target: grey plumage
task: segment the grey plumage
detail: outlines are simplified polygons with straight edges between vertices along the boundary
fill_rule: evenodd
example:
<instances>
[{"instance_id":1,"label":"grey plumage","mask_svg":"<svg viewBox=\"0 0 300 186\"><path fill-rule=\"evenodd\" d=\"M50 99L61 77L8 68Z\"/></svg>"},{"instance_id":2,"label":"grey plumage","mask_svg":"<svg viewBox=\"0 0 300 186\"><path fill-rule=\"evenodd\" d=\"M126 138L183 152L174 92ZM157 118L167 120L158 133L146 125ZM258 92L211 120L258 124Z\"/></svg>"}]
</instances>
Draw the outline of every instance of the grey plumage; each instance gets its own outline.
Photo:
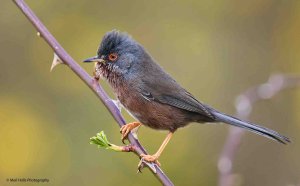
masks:
<instances>
[{"instance_id":1,"label":"grey plumage","mask_svg":"<svg viewBox=\"0 0 300 186\"><path fill-rule=\"evenodd\" d=\"M113 30L105 35L98 50L97 55L105 60L105 63L98 63L96 66L96 75L101 76L108 80L118 98L125 108L141 122L146 125L155 129L169 130L173 132L180 127L184 127L191 122L207 123L214 122L223 122L235 126L243 128L255 133L272 139L282 143L291 142L288 138L270 129L262 127L252 123L246 122L228 115L222 113L199 101L182 87L168 74L161 68L144 48L136 41L126 34ZM117 53L119 58L115 61L111 61L106 57L111 53Z\"/></svg>"}]
</instances>

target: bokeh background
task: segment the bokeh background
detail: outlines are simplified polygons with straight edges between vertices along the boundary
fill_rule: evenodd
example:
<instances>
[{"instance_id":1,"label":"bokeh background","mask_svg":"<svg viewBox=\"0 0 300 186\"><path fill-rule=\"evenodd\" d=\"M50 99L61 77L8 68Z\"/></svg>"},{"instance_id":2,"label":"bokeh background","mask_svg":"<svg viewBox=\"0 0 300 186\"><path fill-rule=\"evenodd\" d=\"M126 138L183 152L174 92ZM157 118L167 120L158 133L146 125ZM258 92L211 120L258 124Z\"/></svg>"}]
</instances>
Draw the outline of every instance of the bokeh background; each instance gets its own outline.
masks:
<instances>
[{"instance_id":1,"label":"bokeh background","mask_svg":"<svg viewBox=\"0 0 300 186\"><path fill-rule=\"evenodd\" d=\"M129 33L146 48L161 65L181 84L203 102L207 103L224 112L234 114L234 101L237 95L252 86L265 82L272 73L300 74L300 1L295 0L285 1L260 0L246 1L231 0L227 1L194 0L180 1L151 1L91 0L87 1L29 0L27 2L61 44L87 71L92 72L93 65L80 63L83 59L95 55L98 44L105 33L115 28ZM14 185L5 181L8 178L47 178L51 181L46 185L160 185L148 169L142 174L136 174L138 159L134 154L108 151L89 144L89 138L101 130L105 131L110 141L121 145L118 126L101 103L81 80L65 66L58 66L51 74L49 71L53 57L53 52L45 42L37 36L36 31L24 16L11 1L0 1L0 8L0 130L0 185ZM277 130L293 139L292 145L284 146L254 134L247 133L243 140L234 163L234 172L238 178L234 185L296 186L300 185L300 153L299 126L300 90L296 88L282 92L271 100L260 102L255 105L251 120ZM162 168L176 185L217 185L218 179L217 164L229 127L225 125L205 125L193 124L177 132L161 157ZM156 151L166 134L142 126L139 132L139 138L147 150L152 153ZM113 96L106 82L100 81L105 89ZM126 121L134 121L125 112Z\"/></svg>"}]
</instances>

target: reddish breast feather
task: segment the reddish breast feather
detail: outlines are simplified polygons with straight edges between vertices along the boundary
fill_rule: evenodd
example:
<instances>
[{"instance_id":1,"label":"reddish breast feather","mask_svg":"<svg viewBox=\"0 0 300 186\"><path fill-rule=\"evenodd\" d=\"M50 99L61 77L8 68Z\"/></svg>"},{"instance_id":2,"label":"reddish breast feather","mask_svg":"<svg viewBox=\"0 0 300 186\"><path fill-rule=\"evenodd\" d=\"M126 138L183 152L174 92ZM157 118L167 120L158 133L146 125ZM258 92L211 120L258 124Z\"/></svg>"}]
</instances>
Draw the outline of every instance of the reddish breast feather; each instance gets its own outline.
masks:
<instances>
[{"instance_id":1,"label":"reddish breast feather","mask_svg":"<svg viewBox=\"0 0 300 186\"><path fill-rule=\"evenodd\" d=\"M151 128L162 130L167 130L174 131L178 128L186 124L186 119L183 114L181 110L168 105L164 104L154 101L145 99L139 92L133 89L129 86L125 84L116 87L115 92L119 100L126 109L138 120L143 124ZM177 120L174 120L174 116L176 116Z\"/></svg>"},{"instance_id":2,"label":"reddish breast feather","mask_svg":"<svg viewBox=\"0 0 300 186\"><path fill-rule=\"evenodd\" d=\"M181 109L178 109L169 105L160 103L155 101L145 99L134 87L130 85L130 82L124 81L124 79L114 71L113 67L106 64L101 63L97 65L95 72L101 77L108 80L108 81L121 104L132 114L135 119L139 120L142 124L152 128L160 130L164 130L175 131L179 127L185 126L187 123L186 117ZM174 116L176 116L177 120L174 120Z\"/></svg>"}]
</instances>

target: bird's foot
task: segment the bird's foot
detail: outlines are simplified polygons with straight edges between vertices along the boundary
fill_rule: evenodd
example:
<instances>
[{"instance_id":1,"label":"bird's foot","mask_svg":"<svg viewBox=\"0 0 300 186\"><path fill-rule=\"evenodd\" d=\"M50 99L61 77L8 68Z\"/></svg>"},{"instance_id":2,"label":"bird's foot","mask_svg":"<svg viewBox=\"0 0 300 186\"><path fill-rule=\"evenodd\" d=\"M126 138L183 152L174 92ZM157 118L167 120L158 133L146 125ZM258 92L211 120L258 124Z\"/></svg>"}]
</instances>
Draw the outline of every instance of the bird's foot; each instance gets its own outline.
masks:
<instances>
[{"instance_id":1,"label":"bird's foot","mask_svg":"<svg viewBox=\"0 0 300 186\"><path fill-rule=\"evenodd\" d=\"M173 132L169 132L169 133L158 150L154 155L149 155L143 154L139 155L141 156L141 160L138 165L138 172L141 172L142 168L146 165L155 172L156 168L155 169L156 164L157 166L161 166L161 165L158 161L158 159L166 146L171 138L173 134Z\"/></svg>"},{"instance_id":2,"label":"bird's foot","mask_svg":"<svg viewBox=\"0 0 300 186\"><path fill-rule=\"evenodd\" d=\"M154 170L155 173L156 171L155 166L153 165L158 164L156 165L161 166L160 162L156 159L158 159L158 156L156 155L149 155L141 154L140 157L141 155L141 159L138 165L138 172L142 173L141 172L141 171L144 167L146 163L147 164L149 168Z\"/></svg>"},{"instance_id":3,"label":"bird's foot","mask_svg":"<svg viewBox=\"0 0 300 186\"><path fill-rule=\"evenodd\" d=\"M161 166L161 165L158 160L158 156L154 154L155 155L150 155L142 154L140 155L143 160L152 163L150 162L155 163L159 166Z\"/></svg>"},{"instance_id":4,"label":"bird's foot","mask_svg":"<svg viewBox=\"0 0 300 186\"><path fill-rule=\"evenodd\" d=\"M142 124L138 122L131 122L133 123L129 123L125 125L124 125L120 128L120 132L122 135L121 139L124 144L125 144L124 140L128 138L127 137L130 131L131 131L137 127L138 127Z\"/></svg>"},{"instance_id":5,"label":"bird's foot","mask_svg":"<svg viewBox=\"0 0 300 186\"><path fill-rule=\"evenodd\" d=\"M148 166L155 174L156 172L156 167L155 166L156 164L152 162L148 162L143 159L142 158L139 162L138 166L138 170L137 173L142 173L142 169L146 166Z\"/></svg>"}]
</instances>

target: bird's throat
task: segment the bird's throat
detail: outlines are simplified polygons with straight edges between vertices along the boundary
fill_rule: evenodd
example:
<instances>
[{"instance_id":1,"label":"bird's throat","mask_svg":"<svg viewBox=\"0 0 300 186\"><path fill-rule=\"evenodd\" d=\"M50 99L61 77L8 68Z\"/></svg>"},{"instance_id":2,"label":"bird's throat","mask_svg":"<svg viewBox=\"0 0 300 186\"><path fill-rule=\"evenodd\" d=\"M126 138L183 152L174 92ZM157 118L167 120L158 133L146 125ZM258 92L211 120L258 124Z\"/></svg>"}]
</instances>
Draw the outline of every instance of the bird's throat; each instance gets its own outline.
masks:
<instances>
[{"instance_id":1,"label":"bird's throat","mask_svg":"<svg viewBox=\"0 0 300 186\"><path fill-rule=\"evenodd\" d=\"M103 79L107 80L112 87L115 88L117 87L120 82L124 78L122 78L120 73L118 72L118 68L112 64L110 63L97 63L95 66L95 76L97 77L101 77Z\"/></svg>"}]
</instances>

